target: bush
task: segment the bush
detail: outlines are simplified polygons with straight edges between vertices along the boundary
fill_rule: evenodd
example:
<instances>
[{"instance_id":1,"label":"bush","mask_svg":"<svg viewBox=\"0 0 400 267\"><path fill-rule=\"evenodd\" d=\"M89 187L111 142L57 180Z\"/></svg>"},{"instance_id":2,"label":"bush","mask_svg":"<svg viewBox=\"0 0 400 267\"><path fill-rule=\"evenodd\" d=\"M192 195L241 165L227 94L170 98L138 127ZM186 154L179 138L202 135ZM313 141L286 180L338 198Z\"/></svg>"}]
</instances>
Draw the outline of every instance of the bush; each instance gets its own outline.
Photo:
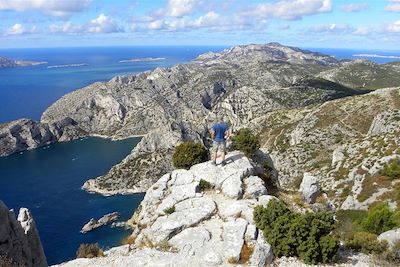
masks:
<instances>
[{"instance_id":1,"label":"bush","mask_svg":"<svg viewBox=\"0 0 400 267\"><path fill-rule=\"evenodd\" d=\"M269 202L267 207L257 206L254 210L254 219L258 228L262 230L266 240L270 243L273 248L274 253L277 257L286 256L297 256L305 262L311 264L315 264L319 262L325 263L335 261L338 249L338 240L329 234L335 229L335 223L332 213L326 212L299 214L291 212L282 202L273 199Z\"/></svg>"},{"instance_id":2,"label":"bush","mask_svg":"<svg viewBox=\"0 0 400 267\"><path fill-rule=\"evenodd\" d=\"M399 179L400 177L400 160L396 159L391 161L390 160L389 164L385 164L383 168L380 172L380 174L388 177L392 179Z\"/></svg>"},{"instance_id":3,"label":"bush","mask_svg":"<svg viewBox=\"0 0 400 267\"><path fill-rule=\"evenodd\" d=\"M5 255L0 255L0 266L3 267L24 267L24 264L21 263L19 264L14 261L10 258Z\"/></svg>"},{"instance_id":4,"label":"bush","mask_svg":"<svg viewBox=\"0 0 400 267\"><path fill-rule=\"evenodd\" d=\"M199 187L201 191L208 190L206 189L211 189L212 187L212 186L208 181L201 179L199 183Z\"/></svg>"},{"instance_id":5,"label":"bush","mask_svg":"<svg viewBox=\"0 0 400 267\"><path fill-rule=\"evenodd\" d=\"M173 206L164 210L165 213L168 214L173 214L171 213L175 212L175 205L173 205Z\"/></svg>"},{"instance_id":6,"label":"bush","mask_svg":"<svg viewBox=\"0 0 400 267\"><path fill-rule=\"evenodd\" d=\"M177 168L181 168L188 169L192 166L199 163L204 162L208 160L208 152L202 144L189 141L181 144L176 147L173 154L173 165Z\"/></svg>"},{"instance_id":7,"label":"bush","mask_svg":"<svg viewBox=\"0 0 400 267\"><path fill-rule=\"evenodd\" d=\"M364 253L376 253L378 254L383 252L387 250L387 243L385 242L381 242L377 239L377 235L372 233L364 232L357 232L355 233L354 233L353 237L345 242L347 246L357 251L360 251Z\"/></svg>"},{"instance_id":8,"label":"bush","mask_svg":"<svg viewBox=\"0 0 400 267\"><path fill-rule=\"evenodd\" d=\"M260 146L258 138L254 135L252 133L249 128L242 128L232 137L233 143L233 147L235 150L239 150L243 152L247 157L252 157L259 148Z\"/></svg>"},{"instance_id":9,"label":"bush","mask_svg":"<svg viewBox=\"0 0 400 267\"><path fill-rule=\"evenodd\" d=\"M362 221L362 225L363 229L367 231L378 235L386 231L393 229L397 225L396 223L395 212L390 211L388 203L382 203L370 208L370 209L366 218Z\"/></svg>"},{"instance_id":10,"label":"bush","mask_svg":"<svg viewBox=\"0 0 400 267\"><path fill-rule=\"evenodd\" d=\"M94 243L96 244L81 244L78 249L76 255L77 258L86 258L103 257L104 255L104 254L103 250L99 247L98 243Z\"/></svg>"}]
</instances>

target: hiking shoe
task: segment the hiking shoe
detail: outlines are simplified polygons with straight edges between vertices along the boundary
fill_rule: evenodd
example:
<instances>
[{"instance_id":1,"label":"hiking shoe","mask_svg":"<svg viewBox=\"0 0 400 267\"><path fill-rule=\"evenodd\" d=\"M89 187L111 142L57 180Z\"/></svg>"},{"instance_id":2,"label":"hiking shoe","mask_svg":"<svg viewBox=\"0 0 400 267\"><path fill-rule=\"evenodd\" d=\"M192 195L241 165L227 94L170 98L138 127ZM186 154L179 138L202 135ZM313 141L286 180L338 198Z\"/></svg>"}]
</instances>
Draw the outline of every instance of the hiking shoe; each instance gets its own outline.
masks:
<instances>
[{"instance_id":1,"label":"hiking shoe","mask_svg":"<svg viewBox=\"0 0 400 267\"><path fill-rule=\"evenodd\" d=\"M224 162L223 160L221 163L221 166L225 166L226 164L225 160Z\"/></svg>"},{"instance_id":2,"label":"hiking shoe","mask_svg":"<svg viewBox=\"0 0 400 267\"><path fill-rule=\"evenodd\" d=\"M216 161L212 161L211 164L211 165L216 166Z\"/></svg>"}]
</instances>

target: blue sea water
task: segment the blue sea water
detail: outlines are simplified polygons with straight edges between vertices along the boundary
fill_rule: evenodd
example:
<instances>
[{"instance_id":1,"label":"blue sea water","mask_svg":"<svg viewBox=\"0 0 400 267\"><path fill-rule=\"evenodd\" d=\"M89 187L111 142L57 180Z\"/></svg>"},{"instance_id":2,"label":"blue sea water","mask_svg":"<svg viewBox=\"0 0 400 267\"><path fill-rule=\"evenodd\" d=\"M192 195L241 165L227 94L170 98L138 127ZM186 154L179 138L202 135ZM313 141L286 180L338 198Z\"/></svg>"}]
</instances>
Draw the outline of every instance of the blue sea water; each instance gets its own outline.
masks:
<instances>
[{"instance_id":1,"label":"blue sea water","mask_svg":"<svg viewBox=\"0 0 400 267\"><path fill-rule=\"evenodd\" d=\"M92 218L98 218L109 212L120 211L122 221L129 219L142 199L144 194L121 196L104 197L97 194L90 194L80 189L83 183L89 178L93 178L105 173L114 165L122 160L138 142L140 138L135 138L119 141L113 141L97 138L87 138L64 143L59 143L20 154L16 154L0 159L0 198L8 207L18 211L21 206L29 208L35 219L49 264L58 263L65 260L74 258L77 249L81 243L93 243L98 242L103 248L119 244L121 240L129 234L122 228L113 228L106 226L85 234L79 232L83 225Z\"/></svg>"}]
</instances>

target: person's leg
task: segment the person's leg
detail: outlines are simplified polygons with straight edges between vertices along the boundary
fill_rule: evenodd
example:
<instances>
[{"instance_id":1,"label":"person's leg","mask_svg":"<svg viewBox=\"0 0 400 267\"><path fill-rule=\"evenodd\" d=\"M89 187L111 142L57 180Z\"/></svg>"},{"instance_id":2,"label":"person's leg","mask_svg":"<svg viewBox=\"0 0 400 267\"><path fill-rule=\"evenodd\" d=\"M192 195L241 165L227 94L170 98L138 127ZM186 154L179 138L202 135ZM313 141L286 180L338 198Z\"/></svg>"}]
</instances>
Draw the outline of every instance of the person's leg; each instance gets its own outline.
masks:
<instances>
[{"instance_id":1,"label":"person's leg","mask_svg":"<svg viewBox=\"0 0 400 267\"><path fill-rule=\"evenodd\" d=\"M220 147L222 152L221 155L222 160L221 164L223 167L226 163L225 162L226 146L226 142L225 141L221 143Z\"/></svg>"},{"instance_id":2,"label":"person's leg","mask_svg":"<svg viewBox=\"0 0 400 267\"><path fill-rule=\"evenodd\" d=\"M211 157L212 162L215 166L216 162L217 154L218 147L218 143L214 141L213 143Z\"/></svg>"}]
</instances>

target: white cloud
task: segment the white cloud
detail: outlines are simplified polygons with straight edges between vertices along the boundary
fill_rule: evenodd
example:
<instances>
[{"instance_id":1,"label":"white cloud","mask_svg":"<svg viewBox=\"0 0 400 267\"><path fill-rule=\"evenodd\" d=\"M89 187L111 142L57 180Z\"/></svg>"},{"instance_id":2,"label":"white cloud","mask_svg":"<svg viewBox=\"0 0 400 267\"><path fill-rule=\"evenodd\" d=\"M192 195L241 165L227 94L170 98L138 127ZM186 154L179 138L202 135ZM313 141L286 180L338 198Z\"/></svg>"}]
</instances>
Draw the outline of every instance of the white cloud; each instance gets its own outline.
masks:
<instances>
[{"instance_id":1,"label":"white cloud","mask_svg":"<svg viewBox=\"0 0 400 267\"><path fill-rule=\"evenodd\" d=\"M368 3L352 3L344 5L341 6L341 10L344 12L355 12L363 10L370 8L369 7Z\"/></svg>"},{"instance_id":2,"label":"white cloud","mask_svg":"<svg viewBox=\"0 0 400 267\"><path fill-rule=\"evenodd\" d=\"M18 23L16 24L15 24L11 27L5 31L5 35L22 35L34 33L36 32L36 27L32 27L31 29L26 29L22 24Z\"/></svg>"},{"instance_id":3,"label":"white cloud","mask_svg":"<svg viewBox=\"0 0 400 267\"><path fill-rule=\"evenodd\" d=\"M311 28L310 30L313 32L319 33L323 32L328 33L326 32L335 33L345 33L352 29L352 28L345 24L338 24L332 23L334 24L327 24L317 25Z\"/></svg>"},{"instance_id":4,"label":"white cloud","mask_svg":"<svg viewBox=\"0 0 400 267\"><path fill-rule=\"evenodd\" d=\"M392 4L388 4L385 8L386 11L396 12L400 12L400 0L390 0L388 1Z\"/></svg>"},{"instance_id":5,"label":"white cloud","mask_svg":"<svg viewBox=\"0 0 400 267\"><path fill-rule=\"evenodd\" d=\"M38 11L46 15L57 17L65 18L70 16L74 13L81 12L83 11L91 4L92 0L0 0L0 10L25 11L29 11L31 10Z\"/></svg>"},{"instance_id":6,"label":"white cloud","mask_svg":"<svg viewBox=\"0 0 400 267\"><path fill-rule=\"evenodd\" d=\"M49 29L51 33L59 33L76 34L81 33L85 31L84 27L83 27L80 25L71 24L73 23L69 21L61 25L57 25L53 24L49 26Z\"/></svg>"},{"instance_id":7,"label":"white cloud","mask_svg":"<svg viewBox=\"0 0 400 267\"><path fill-rule=\"evenodd\" d=\"M111 19L107 16L103 14L100 14L97 18L90 21L88 27L88 32L93 33L107 33L122 32L123 30L115 21Z\"/></svg>"},{"instance_id":8,"label":"white cloud","mask_svg":"<svg viewBox=\"0 0 400 267\"><path fill-rule=\"evenodd\" d=\"M385 31L387 32L396 33L400 33L400 20L397 21L391 24L386 26Z\"/></svg>"},{"instance_id":9,"label":"white cloud","mask_svg":"<svg viewBox=\"0 0 400 267\"><path fill-rule=\"evenodd\" d=\"M286 20L293 20L300 19L304 16L310 15L314 15L320 13L332 12L332 0L280 0L279 2L273 3L267 3L258 5L246 14L250 16L254 15L258 17L266 18L273 17Z\"/></svg>"},{"instance_id":10,"label":"white cloud","mask_svg":"<svg viewBox=\"0 0 400 267\"><path fill-rule=\"evenodd\" d=\"M194 9L200 5L202 1L194 0L169 0L167 6L166 11L167 9L167 15L173 17L181 17L188 14L192 13Z\"/></svg>"},{"instance_id":11,"label":"white cloud","mask_svg":"<svg viewBox=\"0 0 400 267\"><path fill-rule=\"evenodd\" d=\"M353 33L353 34L358 35L368 35L372 32L371 28L363 26L362 27L358 27Z\"/></svg>"},{"instance_id":12,"label":"white cloud","mask_svg":"<svg viewBox=\"0 0 400 267\"><path fill-rule=\"evenodd\" d=\"M150 22L148 25L148 29L153 30L159 30L165 28L164 21L162 20L157 20Z\"/></svg>"}]
</instances>

